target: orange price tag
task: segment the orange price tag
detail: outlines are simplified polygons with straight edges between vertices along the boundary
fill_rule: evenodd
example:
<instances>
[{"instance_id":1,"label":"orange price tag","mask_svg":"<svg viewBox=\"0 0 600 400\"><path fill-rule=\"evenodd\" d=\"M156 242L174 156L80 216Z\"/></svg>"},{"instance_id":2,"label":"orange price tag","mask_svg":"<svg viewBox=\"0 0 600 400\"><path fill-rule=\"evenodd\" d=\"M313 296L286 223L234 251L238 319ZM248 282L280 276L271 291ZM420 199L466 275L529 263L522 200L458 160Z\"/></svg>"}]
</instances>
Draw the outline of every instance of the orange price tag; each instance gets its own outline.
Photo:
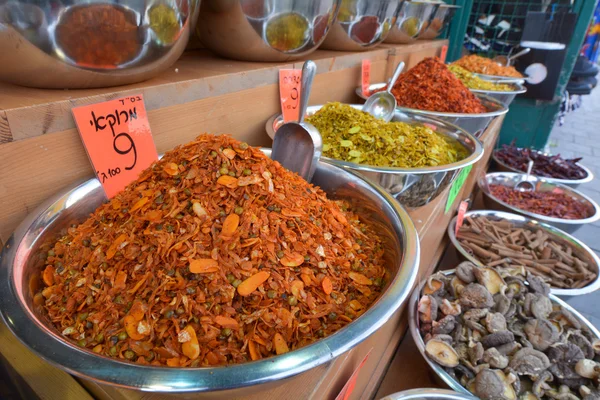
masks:
<instances>
[{"instance_id":1,"label":"orange price tag","mask_svg":"<svg viewBox=\"0 0 600 400\"><path fill-rule=\"evenodd\" d=\"M98 177L108 198L112 198L116 194L137 178L141 171L145 169L159 158L153 140L144 104L143 95L140 94L95 104L73 108L72 110L81 138Z\"/></svg>"},{"instance_id":2,"label":"orange price tag","mask_svg":"<svg viewBox=\"0 0 600 400\"><path fill-rule=\"evenodd\" d=\"M447 45L443 45L440 52L440 57L439 57L442 62L445 62L447 54L448 48L448 46Z\"/></svg>"},{"instance_id":3,"label":"orange price tag","mask_svg":"<svg viewBox=\"0 0 600 400\"><path fill-rule=\"evenodd\" d=\"M302 73L301 69L281 69L279 72L279 79L280 99L283 118L285 122L295 122L299 121L299 108L301 84Z\"/></svg>"},{"instance_id":4,"label":"orange price tag","mask_svg":"<svg viewBox=\"0 0 600 400\"><path fill-rule=\"evenodd\" d=\"M353 373L338 395L335 400L348 400L350 397L355 387L358 376L361 370L365 365L372 350L371 348L359 365Z\"/></svg>"},{"instance_id":5,"label":"orange price tag","mask_svg":"<svg viewBox=\"0 0 600 400\"><path fill-rule=\"evenodd\" d=\"M466 212L468 208L468 201L462 201L459 206L458 211L457 218L455 226L455 235L458 235L458 232L462 225L464 221L464 217Z\"/></svg>"},{"instance_id":6,"label":"orange price tag","mask_svg":"<svg viewBox=\"0 0 600 400\"><path fill-rule=\"evenodd\" d=\"M370 84L371 72L371 60L369 59L363 59L362 61L361 76L361 81L362 91L363 95L368 96L370 92L369 88Z\"/></svg>"}]
</instances>

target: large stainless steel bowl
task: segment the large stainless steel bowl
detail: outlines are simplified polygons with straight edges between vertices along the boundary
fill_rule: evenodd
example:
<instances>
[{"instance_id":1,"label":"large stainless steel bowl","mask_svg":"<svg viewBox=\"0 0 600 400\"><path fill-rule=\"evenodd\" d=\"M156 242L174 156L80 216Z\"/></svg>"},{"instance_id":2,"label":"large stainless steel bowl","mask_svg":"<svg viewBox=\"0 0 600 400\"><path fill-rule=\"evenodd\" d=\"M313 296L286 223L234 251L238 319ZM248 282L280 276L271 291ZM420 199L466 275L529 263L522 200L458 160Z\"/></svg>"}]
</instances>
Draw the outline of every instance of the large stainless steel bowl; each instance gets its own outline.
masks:
<instances>
[{"instance_id":1,"label":"large stainless steel bowl","mask_svg":"<svg viewBox=\"0 0 600 400\"><path fill-rule=\"evenodd\" d=\"M507 84L514 83L522 85L525 83L525 78L512 77L495 75L490 75L484 74L474 73L474 75L482 79L499 83L502 83Z\"/></svg>"},{"instance_id":2,"label":"large stainless steel bowl","mask_svg":"<svg viewBox=\"0 0 600 400\"><path fill-rule=\"evenodd\" d=\"M513 187L524 178L524 174L520 173L496 172L487 174L478 179L478 187L482 191L484 203L488 208L498 210L512 212L536 219L540 221L556 227L566 232L573 233L584 225L600 220L600 207L594 200L580 192L570 187L563 185L550 182L543 178L539 178L530 176L530 181L536 186L535 191L548 192L559 190L583 203L588 206L593 210L593 215L587 218L570 220L550 217L532 213L518 208L501 201L490 193L489 185L496 184Z\"/></svg>"},{"instance_id":3,"label":"large stainless steel bowl","mask_svg":"<svg viewBox=\"0 0 600 400\"><path fill-rule=\"evenodd\" d=\"M425 344L419 332L418 309L417 311L418 303L422 289L426 282L424 281L414 290L411 296L409 306L409 330L414 341L421 354L431 369L447 386L453 390L466 395L473 395L447 372L445 369L435 362L430 359L425 352ZM549 297L551 301L567 310L587 328L598 338L600 338L600 332L584 317L571 306L554 294L550 294ZM454 270L444 271L445 274L450 275L454 273Z\"/></svg>"},{"instance_id":4,"label":"large stainless steel bowl","mask_svg":"<svg viewBox=\"0 0 600 400\"><path fill-rule=\"evenodd\" d=\"M337 18L324 42L320 47L324 49L344 51L362 51L370 49L378 45L386 38L392 27L393 23L393 19L396 15L401 0L342 0Z\"/></svg>"},{"instance_id":5,"label":"large stainless steel bowl","mask_svg":"<svg viewBox=\"0 0 600 400\"><path fill-rule=\"evenodd\" d=\"M466 213L465 216L473 218L479 216L483 216L489 219L496 220L506 220L519 227L529 227L534 230L539 228L543 230L551 236L554 240L567 244L573 248L575 253L588 263L594 270L598 276L595 280L585 287L578 289L572 289L552 288L551 293L558 296L576 296L591 293L600 288L600 258L585 244L571 235L553 226L538 221L534 219L506 212L493 210L474 210ZM450 240L461 258L472 262L479 266L485 265L472 255L460 244L455 235L456 217L454 217L447 228L447 232Z\"/></svg>"},{"instance_id":6,"label":"large stainless steel bowl","mask_svg":"<svg viewBox=\"0 0 600 400\"><path fill-rule=\"evenodd\" d=\"M124 85L149 79L173 64L184 51L197 16L200 0L188 0L161 2L152 0L147 2L108 0L92 0L84 2L60 0L56 1L45 0L33 2L18 0L0 4L0 54L5 55L0 66L0 80L25 86L44 88L85 88Z\"/></svg>"},{"instance_id":7,"label":"large stainless steel bowl","mask_svg":"<svg viewBox=\"0 0 600 400\"><path fill-rule=\"evenodd\" d=\"M264 390L286 378L326 363L352 348L380 328L406 300L416 279L419 262L419 243L415 227L405 210L384 190L357 174L321 161L317 167L312 183L320 187L333 199L345 199L351 203L368 224L372 224L383 240L390 278L381 296L366 313L335 334L307 346L282 355L244 364L206 368L176 368L145 366L117 361L80 348L70 343L41 315L33 307L32 300L44 260L43 253L64 228L82 221L107 199L97 179L90 180L45 202L23 222L9 239L0 255L0 313L11 331L24 343L43 358L75 375L101 383L145 391L170 393L185 392L207 392L207 398L237 398L255 391Z\"/></svg>"},{"instance_id":8,"label":"large stainless steel bowl","mask_svg":"<svg viewBox=\"0 0 600 400\"><path fill-rule=\"evenodd\" d=\"M423 116L436 118L457 126L472 134L476 137L480 137L495 117L508 113L508 107L503 104L498 100L482 94L475 93L483 105L489 111L485 113L473 114L450 113L421 110L397 106L397 110L404 112L409 112ZM378 89L385 87L386 83L376 83L369 86L370 93ZM357 87L355 91L358 96L365 100L368 96L363 95L361 87Z\"/></svg>"},{"instance_id":9,"label":"large stainless steel bowl","mask_svg":"<svg viewBox=\"0 0 600 400\"><path fill-rule=\"evenodd\" d=\"M402 205L412 208L424 206L433 200L449 186L462 169L477 162L483 155L483 148L480 142L474 136L454 125L432 118L426 117L410 112L396 111L393 120L418 125L426 125L440 134L457 140L466 148L469 154L465 159L452 164L433 167L409 168L380 167L358 164L325 157L321 157L321 160L358 172L380 185L396 198ZM272 139L277 129L284 123L281 115L277 114L270 118L266 124L267 132ZM307 107L307 116L312 115L320 109L322 105ZM358 110L362 109L362 105L350 105Z\"/></svg>"},{"instance_id":10,"label":"large stainless steel bowl","mask_svg":"<svg viewBox=\"0 0 600 400\"><path fill-rule=\"evenodd\" d=\"M495 99L505 106L508 107L517 95L520 94L525 93L527 89L523 85L516 83L512 84L513 89L508 91L495 91L491 90L469 89L474 93L478 95L484 95L489 97Z\"/></svg>"},{"instance_id":11,"label":"large stainless steel bowl","mask_svg":"<svg viewBox=\"0 0 600 400\"><path fill-rule=\"evenodd\" d=\"M593 172L588 168L580 163L576 164L583 169L587 174L585 178L576 180L572 180L555 178L545 177L541 176L539 177L549 182L560 184L568 186L572 188L577 188L581 184L591 182L594 178ZM508 172L521 173L525 172L509 166L504 163L498 159L497 154L498 150L495 150L492 155L492 158L494 162L494 168L501 172ZM536 152L550 157L552 154L541 152L541 151Z\"/></svg>"},{"instance_id":12,"label":"large stainless steel bowl","mask_svg":"<svg viewBox=\"0 0 600 400\"><path fill-rule=\"evenodd\" d=\"M427 40L431 40L437 38L450 23L456 12L461 6L440 3L429 23L423 26L417 37L418 39Z\"/></svg>"},{"instance_id":13,"label":"large stainless steel bowl","mask_svg":"<svg viewBox=\"0 0 600 400\"><path fill-rule=\"evenodd\" d=\"M298 58L314 52L329 34L342 0L289 0L285 1L267 0L203 0L197 26L198 35L205 46L221 56L238 60L257 61L284 61Z\"/></svg>"},{"instance_id":14,"label":"large stainless steel bowl","mask_svg":"<svg viewBox=\"0 0 600 400\"><path fill-rule=\"evenodd\" d=\"M403 1L401 5L392 27L387 37L384 41L385 43L400 44L406 44L415 42L419 33L424 26L428 26L439 6L439 3L424 1Z\"/></svg>"},{"instance_id":15,"label":"large stainless steel bowl","mask_svg":"<svg viewBox=\"0 0 600 400\"><path fill-rule=\"evenodd\" d=\"M425 389L413 389L395 393L384 397L380 400L477 400L477 398L473 396L449 390L441 389L423 388Z\"/></svg>"}]
</instances>

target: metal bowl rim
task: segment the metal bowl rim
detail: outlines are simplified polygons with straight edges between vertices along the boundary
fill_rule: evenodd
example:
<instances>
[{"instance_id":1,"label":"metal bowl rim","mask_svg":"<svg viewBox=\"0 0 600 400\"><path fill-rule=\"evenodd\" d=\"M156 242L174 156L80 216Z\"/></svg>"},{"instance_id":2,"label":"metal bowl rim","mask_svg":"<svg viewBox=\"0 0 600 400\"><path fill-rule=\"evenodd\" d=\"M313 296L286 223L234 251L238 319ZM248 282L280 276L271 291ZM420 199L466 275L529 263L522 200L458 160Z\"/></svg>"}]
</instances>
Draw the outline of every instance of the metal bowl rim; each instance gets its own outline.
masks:
<instances>
[{"instance_id":1,"label":"metal bowl rim","mask_svg":"<svg viewBox=\"0 0 600 400\"><path fill-rule=\"evenodd\" d=\"M516 89L511 91L497 91L491 90L475 89L469 88L470 91L474 93L487 95L500 94L521 94L526 93L527 89L524 85L517 83L501 83L499 84L511 85L516 86Z\"/></svg>"},{"instance_id":2,"label":"metal bowl rim","mask_svg":"<svg viewBox=\"0 0 600 400\"><path fill-rule=\"evenodd\" d=\"M536 175L532 173L533 176L544 179L550 182L555 183L563 184L564 185L575 184L577 185L590 182L594 179L594 175L592 171L587 167L579 162L575 164L582 168L588 175L584 178L575 180L547 177ZM525 171L521 171L506 164L497 158L497 152L501 149L495 149L492 153L492 159L503 167L512 171L513 172L522 174ZM537 150L531 150L543 155L548 156L553 156L553 154L544 152ZM516 148L519 149L524 149L522 148Z\"/></svg>"},{"instance_id":3,"label":"metal bowl rim","mask_svg":"<svg viewBox=\"0 0 600 400\"><path fill-rule=\"evenodd\" d=\"M426 398L457 400L478 400L472 394L468 395L451 390L446 389L428 388L421 388L417 389L411 389L391 394L384 396L382 400L416 400Z\"/></svg>"},{"instance_id":4,"label":"metal bowl rim","mask_svg":"<svg viewBox=\"0 0 600 400\"><path fill-rule=\"evenodd\" d=\"M526 81L527 77L511 77L498 75L494 75L482 74L469 71L478 77L485 80L500 81L505 81L501 83L515 83L524 84Z\"/></svg>"},{"instance_id":5,"label":"metal bowl rim","mask_svg":"<svg viewBox=\"0 0 600 400\"><path fill-rule=\"evenodd\" d=\"M524 216L503 211L491 210L472 210L465 213L465 217L477 216L480 215L488 217L492 216L501 218L509 221L513 221L527 224L531 223L536 225L555 236L562 237L576 244L589 254L594 261L598 269L598 277L584 288L574 289L551 288L551 293L558 296L576 296L590 293L600 289L600 259L593 250L592 250L583 242L566 232L556 227L540 221ZM455 234L455 228L457 217L455 216L450 222L447 229L447 234L455 249L468 260L479 266L484 266L484 264L476 258L470 255L459 242Z\"/></svg>"},{"instance_id":6,"label":"metal bowl rim","mask_svg":"<svg viewBox=\"0 0 600 400\"><path fill-rule=\"evenodd\" d=\"M421 355L433 371L452 389L460 393L467 394L472 396L474 395L452 377L440 366L429 358L425 352L425 344L418 330L416 319L417 317L416 310L421 290L427 280L423 280L414 289L408 304L409 310L409 330L414 341ZM574 308L551 292L548 296L552 302L557 304L570 312L594 334L598 338L600 338L600 331L580 313ZM442 271L446 275L451 275L455 270Z\"/></svg>"},{"instance_id":7,"label":"metal bowl rim","mask_svg":"<svg viewBox=\"0 0 600 400\"><path fill-rule=\"evenodd\" d=\"M322 161L339 166L359 171L389 174L409 174L422 175L440 172L447 172L466 167L475 163L483 157L484 151L483 146L478 138L473 135L462 128L448 122L439 119L426 116L429 121L440 126L450 128L458 131L474 143L474 149L468 157L454 163L430 167L412 168L386 167L374 166L349 162L321 156ZM279 113L270 117L265 124L266 131L269 136L274 136L273 123L282 115ZM363 105L355 104L347 104L354 108L361 109ZM308 109L315 107L322 107L325 105L314 105L307 108ZM408 111L405 112L410 116L415 113Z\"/></svg>"},{"instance_id":8,"label":"metal bowl rim","mask_svg":"<svg viewBox=\"0 0 600 400\"><path fill-rule=\"evenodd\" d=\"M568 225L579 225L591 223L600 220L600 207L592 198L573 188L563 184L550 181L542 177L530 176L530 180L535 182L539 181L559 188L571 195L576 195L587 201L595 211L593 215L587 218L581 219L563 219L536 214L511 205L500 200L489 192L486 188L481 185L481 179L478 179L477 183L480 190L486 195L507 208L512 210L516 213L520 213L530 218L539 220L548 223L556 223ZM486 174L484 179L487 181L491 178L504 176L508 178L515 178L518 176L525 176L525 173L499 172L492 172Z\"/></svg>"},{"instance_id":9,"label":"metal bowl rim","mask_svg":"<svg viewBox=\"0 0 600 400\"><path fill-rule=\"evenodd\" d=\"M15 292L12 270L16 250L25 245L22 241L34 223L53 205L65 197L79 190L92 190L101 184L95 177L65 191L61 191L45 201L26 217L7 241L0 255L0 315L13 334L25 345L45 360L79 377L123 388L160 393L178 393L220 391L267 383L294 376L330 361L354 347L382 326L408 297L417 278L420 249L417 231L407 211L384 189L355 172L326 163L320 163L320 168L341 170L351 180L360 180L382 200L397 217L392 223L395 233L403 239L401 266L385 291L362 316L332 335L285 354L247 363L205 368L178 368L147 366L119 361L83 350L56 335L45 332L38 324L48 326L40 319L32 317ZM253 380L247 377L249 371L255 371ZM260 149L269 155L271 149ZM232 376L239 378L236 382L232 382ZM39 237L40 231L34 237Z\"/></svg>"}]
</instances>

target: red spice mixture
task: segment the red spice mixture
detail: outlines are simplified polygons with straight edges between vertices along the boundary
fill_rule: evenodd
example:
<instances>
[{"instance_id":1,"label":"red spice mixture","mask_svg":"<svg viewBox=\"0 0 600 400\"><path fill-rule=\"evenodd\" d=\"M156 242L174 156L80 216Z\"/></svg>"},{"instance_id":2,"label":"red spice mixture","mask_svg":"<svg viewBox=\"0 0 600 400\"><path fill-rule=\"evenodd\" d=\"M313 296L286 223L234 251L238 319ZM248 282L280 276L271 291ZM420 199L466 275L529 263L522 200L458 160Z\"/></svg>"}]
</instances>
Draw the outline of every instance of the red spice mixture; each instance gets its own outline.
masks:
<instances>
[{"instance_id":1,"label":"red spice mixture","mask_svg":"<svg viewBox=\"0 0 600 400\"><path fill-rule=\"evenodd\" d=\"M405 73L401 74L391 93L396 97L399 106L432 111L458 113L483 113L487 111L478 98L436 57L425 59Z\"/></svg>"},{"instance_id":2,"label":"red spice mixture","mask_svg":"<svg viewBox=\"0 0 600 400\"><path fill-rule=\"evenodd\" d=\"M538 191L524 192L502 185L490 185L490 190L493 196L502 201L510 205L529 212L545 216L563 219L583 219L592 216L593 210L588 206L574 198L562 192L542 192Z\"/></svg>"}]
</instances>

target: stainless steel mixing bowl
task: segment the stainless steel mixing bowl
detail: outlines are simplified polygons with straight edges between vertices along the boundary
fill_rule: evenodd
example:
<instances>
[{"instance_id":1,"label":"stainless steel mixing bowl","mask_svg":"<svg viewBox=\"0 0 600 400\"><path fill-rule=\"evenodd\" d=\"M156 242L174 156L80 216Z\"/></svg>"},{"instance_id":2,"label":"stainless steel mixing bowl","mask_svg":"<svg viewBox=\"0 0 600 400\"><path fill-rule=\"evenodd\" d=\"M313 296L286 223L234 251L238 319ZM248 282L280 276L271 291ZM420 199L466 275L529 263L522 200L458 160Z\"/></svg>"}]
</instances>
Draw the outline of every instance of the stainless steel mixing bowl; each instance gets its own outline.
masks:
<instances>
[{"instance_id":1,"label":"stainless steel mixing bowl","mask_svg":"<svg viewBox=\"0 0 600 400\"><path fill-rule=\"evenodd\" d=\"M337 18L324 42L321 46L322 49L345 51L363 51L374 47L384 41L392 27L394 18L397 14L400 4L400 0L342 0Z\"/></svg>"},{"instance_id":2,"label":"stainless steel mixing bowl","mask_svg":"<svg viewBox=\"0 0 600 400\"><path fill-rule=\"evenodd\" d=\"M415 113L397 110L392 120L418 125L426 125L439 134L455 139L463 145L469 154L465 159L452 164L431 167L411 168L379 167L348 162L325 157L321 157L321 160L358 172L380 185L395 197L402 205L412 208L424 206L433 200L447 188L462 169L477 162L483 155L483 148L480 142L472 135L456 126L440 120L419 115ZM270 118L266 124L266 129L269 136L273 138L277 129L283 122L282 116L278 114ZM312 115L320 109L322 105L307 107L307 116ZM350 105L357 109L362 109L362 105Z\"/></svg>"},{"instance_id":3,"label":"stainless steel mixing bowl","mask_svg":"<svg viewBox=\"0 0 600 400\"><path fill-rule=\"evenodd\" d=\"M200 0L188 0L159 2L155 0L144 2L129 0L92 0L84 2L76 2L63 0L30 2L21 0L6 2L0 5L0 54L6 55L0 65L0 80L26 86L44 88L86 88L122 85L146 80L156 75L173 64L184 51L198 13Z\"/></svg>"},{"instance_id":4,"label":"stainless steel mixing bowl","mask_svg":"<svg viewBox=\"0 0 600 400\"><path fill-rule=\"evenodd\" d=\"M416 38L424 40L432 40L438 37L450 23L456 12L456 10L460 8L460 6L440 3L429 23L423 26Z\"/></svg>"},{"instance_id":5,"label":"stainless steel mixing bowl","mask_svg":"<svg viewBox=\"0 0 600 400\"><path fill-rule=\"evenodd\" d=\"M238 60L257 61L285 61L299 58L316 50L328 34L338 12L339 5L342 0L233 0L227 1L219 0L203 0L197 26L198 35L205 46L221 56Z\"/></svg>"},{"instance_id":6,"label":"stainless steel mixing bowl","mask_svg":"<svg viewBox=\"0 0 600 400\"><path fill-rule=\"evenodd\" d=\"M577 289L572 289L552 288L551 293L558 296L576 296L591 293L600 289L600 258L585 244L571 235L551 225L538 221L535 219L507 212L492 210L473 210L466 213L465 216L473 218L479 216L483 216L491 220L506 220L519 227L529 227L534 230L540 228L550 235L555 240L571 246L578 255L590 265L591 265L597 275L596 279L583 288ZM471 261L479 266L484 265L480 261L469 253L460 243L457 239L455 233L456 217L454 217L448 226L447 231L449 237L460 258Z\"/></svg>"},{"instance_id":7,"label":"stainless steel mixing bowl","mask_svg":"<svg viewBox=\"0 0 600 400\"><path fill-rule=\"evenodd\" d=\"M336 333L312 344L285 354L257 361L223 367L197 368L175 368L147 366L123 362L98 355L69 343L34 307L32 302L44 263L44 253L65 228L85 220L106 198L98 180L92 179L47 201L23 221L7 242L0 256L0 313L11 331L38 355L72 374L104 384L152 392L172 393L185 392L206 392L207 398L236 398L266 389L275 384L281 384L281 380L327 363L355 346L380 328L407 299L417 275L419 262L419 243L415 227L405 210L384 190L357 174L324 162L319 162L312 183L322 188L332 199L347 199L367 224L372 224L382 239L390 277L380 298L360 317Z\"/></svg>"},{"instance_id":8,"label":"stainless steel mixing bowl","mask_svg":"<svg viewBox=\"0 0 600 400\"><path fill-rule=\"evenodd\" d=\"M397 109L403 112L408 112L438 119L456 125L479 138L494 118L508 112L508 107L504 105L498 100L485 95L475 93L475 95L479 98L484 107L489 111L485 113L473 114L447 113L408 108L399 106ZM369 86L370 93L378 89L385 87L386 83L377 83ZM357 87L355 91L359 97L366 100L367 96L363 95L361 87Z\"/></svg>"},{"instance_id":9,"label":"stainless steel mixing bowl","mask_svg":"<svg viewBox=\"0 0 600 400\"><path fill-rule=\"evenodd\" d=\"M505 106L508 107L517 95L520 94L525 93L527 89L522 85L515 83L511 85L513 86L513 90L507 91L498 91L475 89L470 89L473 93L487 96L491 98L495 99Z\"/></svg>"},{"instance_id":10,"label":"stainless steel mixing bowl","mask_svg":"<svg viewBox=\"0 0 600 400\"><path fill-rule=\"evenodd\" d=\"M426 279L414 290L411 296L409 306L409 330L414 341L421 354L431 369L447 386L453 390L466 395L473 395L455 379L442 367L438 364L430 359L425 352L425 344L419 332L418 308L418 303L422 289L426 283ZM570 312L574 317L596 337L600 339L600 332L582 315L566 302L562 300L554 294L550 294L548 298L555 304ZM452 275L455 270L443 271L447 275Z\"/></svg>"},{"instance_id":11,"label":"stainless steel mixing bowl","mask_svg":"<svg viewBox=\"0 0 600 400\"><path fill-rule=\"evenodd\" d=\"M585 178L576 180L560 179L559 178L539 177L549 182L561 184L568 186L572 188L577 188L581 184L591 182L594 178L593 172L588 168L580 163L576 164L583 169L587 174ZM497 171L502 172L508 172L521 173L525 172L509 166L504 163L498 159L497 154L498 149L492 153L492 158L494 162L493 166ZM538 153L543 154L547 156L552 156L552 154L542 152L538 150Z\"/></svg>"},{"instance_id":12,"label":"stainless steel mixing bowl","mask_svg":"<svg viewBox=\"0 0 600 400\"><path fill-rule=\"evenodd\" d=\"M385 43L400 44L406 44L415 42L419 33L424 26L428 26L440 4L426 1L403 1L401 5L392 27L387 37L384 41Z\"/></svg>"},{"instance_id":13,"label":"stainless steel mixing bowl","mask_svg":"<svg viewBox=\"0 0 600 400\"><path fill-rule=\"evenodd\" d=\"M600 207L594 200L580 192L570 187L560 184L550 182L543 178L532 177L531 175L529 181L533 183L536 191L543 192L561 191L566 194L589 206L593 213L590 217L582 219L565 219L550 217L532 213L510 205L498 199L490 193L489 185L496 184L513 187L524 178L524 174L520 173L498 172L485 174L478 181L478 186L483 194L484 203L487 208L520 214L540 221L556 227L566 232L573 233L586 224L592 223L600 220Z\"/></svg>"},{"instance_id":14,"label":"stainless steel mixing bowl","mask_svg":"<svg viewBox=\"0 0 600 400\"><path fill-rule=\"evenodd\" d=\"M421 389L413 389L395 393L384 397L380 400L477 400L477 398L473 396L453 391L442 389L425 388Z\"/></svg>"}]
</instances>

